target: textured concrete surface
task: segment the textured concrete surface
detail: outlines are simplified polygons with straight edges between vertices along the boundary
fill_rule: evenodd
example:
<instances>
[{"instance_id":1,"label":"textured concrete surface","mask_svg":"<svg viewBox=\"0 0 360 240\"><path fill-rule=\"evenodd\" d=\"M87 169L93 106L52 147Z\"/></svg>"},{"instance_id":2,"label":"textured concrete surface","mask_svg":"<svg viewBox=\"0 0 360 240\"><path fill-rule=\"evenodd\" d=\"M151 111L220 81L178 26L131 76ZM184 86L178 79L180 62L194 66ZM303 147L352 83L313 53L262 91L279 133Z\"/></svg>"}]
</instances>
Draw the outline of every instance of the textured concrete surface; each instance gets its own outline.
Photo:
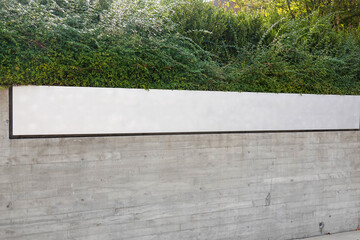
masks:
<instances>
[{"instance_id":1,"label":"textured concrete surface","mask_svg":"<svg viewBox=\"0 0 360 240\"><path fill-rule=\"evenodd\" d=\"M354 230L360 226L360 131L291 133L188 135L85 138L36 139L8 139L8 91L0 90L0 240L65 240L169 239L201 239L286 240ZM323 229L318 228L321 222L325 223Z\"/></svg>"},{"instance_id":2,"label":"textured concrete surface","mask_svg":"<svg viewBox=\"0 0 360 240\"><path fill-rule=\"evenodd\" d=\"M307 240L360 240L360 231L355 231L351 232L341 233L335 234L327 235L316 237L304 239Z\"/></svg>"}]
</instances>

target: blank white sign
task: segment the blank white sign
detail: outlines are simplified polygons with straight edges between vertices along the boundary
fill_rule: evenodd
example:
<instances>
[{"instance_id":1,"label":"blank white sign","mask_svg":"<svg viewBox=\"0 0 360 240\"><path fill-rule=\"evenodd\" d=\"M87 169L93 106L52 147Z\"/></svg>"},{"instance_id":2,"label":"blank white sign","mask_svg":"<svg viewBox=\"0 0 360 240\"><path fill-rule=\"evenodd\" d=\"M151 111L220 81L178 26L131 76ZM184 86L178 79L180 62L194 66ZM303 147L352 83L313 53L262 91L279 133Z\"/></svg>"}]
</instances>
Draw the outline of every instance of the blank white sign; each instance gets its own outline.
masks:
<instances>
[{"instance_id":1,"label":"blank white sign","mask_svg":"<svg viewBox=\"0 0 360 240\"><path fill-rule=\"evenodd\" d=\"M124 89L68 87L26 86L12 87L12 136L29 136L103 134L181 133L218 132L317 130L359 129L360 117L360 96L311 95L235 92L165 90Z\"/></svg>"}]
</instances>

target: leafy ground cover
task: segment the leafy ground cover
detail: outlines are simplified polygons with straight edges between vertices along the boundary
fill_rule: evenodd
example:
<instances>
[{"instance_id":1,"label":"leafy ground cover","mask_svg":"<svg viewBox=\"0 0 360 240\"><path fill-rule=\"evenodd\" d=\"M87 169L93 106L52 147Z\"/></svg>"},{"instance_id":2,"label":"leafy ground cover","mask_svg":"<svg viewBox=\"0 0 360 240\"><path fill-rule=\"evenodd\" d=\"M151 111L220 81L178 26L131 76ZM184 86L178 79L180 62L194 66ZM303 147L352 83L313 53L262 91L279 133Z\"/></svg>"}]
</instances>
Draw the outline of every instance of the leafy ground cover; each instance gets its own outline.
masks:
<instances>
[{"instance_id":1,"label":"leafy ground cover","mask_svg":"<svg viewBox=\"0 0 360 240\"><path fill-rule=\"evenodd\" d=\"M360 27L344 28L333 27L336 13L323 15L316 11L298 17L274 11L266 14L240 11L236 14L213 6L200 0L186 0L182 1L166 0L126 0L110 2L106 1L64 0L10 0L0 2L0 86L23 85L44 85L174 89L228 91L275 92L330 94L360 94Z\"/></svg>"}]
</instances>

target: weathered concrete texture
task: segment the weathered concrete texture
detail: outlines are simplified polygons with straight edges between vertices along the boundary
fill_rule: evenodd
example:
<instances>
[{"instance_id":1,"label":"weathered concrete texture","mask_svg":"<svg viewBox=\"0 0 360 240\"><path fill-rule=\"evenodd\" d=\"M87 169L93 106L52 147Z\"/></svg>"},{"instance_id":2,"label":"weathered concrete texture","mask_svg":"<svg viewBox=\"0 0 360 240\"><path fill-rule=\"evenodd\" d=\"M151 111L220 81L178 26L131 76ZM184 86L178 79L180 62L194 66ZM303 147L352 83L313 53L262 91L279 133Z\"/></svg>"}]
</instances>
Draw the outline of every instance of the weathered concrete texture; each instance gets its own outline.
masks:
<instances>
[{"instance_id":1,"label":"weathered concrete texture","mask_svg":"<svg viewBox=\"0 0 360 240\"><path fill-rule=\"evenodd\" d=\"M323 234L354 230L359 226L360 216L360 135L358 131L336 132L190 135L89 138L35 139L8 140L8 93L2 89L0 93L0 239L33 239L37 240L70 239L74 240L147 239L203 239L282 240L320 235L319 223L324 222Z\"/></svg>"},{"instance_id":2,"label":"weathered concrete texture","mask_svg":"<svg viewBox=\"0 0 360 240\"><path fill-rule=\"evenodd\" d=\"M326 235L310 238L305 239L307 240L360 240L360 231L353 231L351 232L341 233L330 235Z\"/></svg>"}]
</instances>

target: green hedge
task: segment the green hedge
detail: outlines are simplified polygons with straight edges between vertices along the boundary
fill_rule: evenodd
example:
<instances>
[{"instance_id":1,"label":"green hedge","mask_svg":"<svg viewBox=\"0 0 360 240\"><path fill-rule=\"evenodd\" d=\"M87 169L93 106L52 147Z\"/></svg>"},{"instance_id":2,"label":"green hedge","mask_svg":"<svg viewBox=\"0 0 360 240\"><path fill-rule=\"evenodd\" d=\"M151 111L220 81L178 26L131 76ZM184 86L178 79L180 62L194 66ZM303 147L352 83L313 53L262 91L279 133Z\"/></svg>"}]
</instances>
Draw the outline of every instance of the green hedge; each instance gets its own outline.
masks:
<instances>
[{"instance_id":1,"label":"green hedge","mask_svg":"<svg viewBox=\"0 0 360 240\"><path fill-rule=\"evenodd\" d=\"M360 94L360 44L359 29L335 31L331 25L332 15L321 17L316 14L300 19L293 19L288 16L280 16L275 13L265 16L248 13L233 14L211 6L199 0L187 0L182 2L167 0L166 4L142 0L134 1L121 1L106 5L104 1L99 2L50 0L20 1L11 0L0 3L0 85L5 87L13 85L53 85L107 87L177 89L202 90L274 92L332 94Z\"/></svg>"}]
</instances>

